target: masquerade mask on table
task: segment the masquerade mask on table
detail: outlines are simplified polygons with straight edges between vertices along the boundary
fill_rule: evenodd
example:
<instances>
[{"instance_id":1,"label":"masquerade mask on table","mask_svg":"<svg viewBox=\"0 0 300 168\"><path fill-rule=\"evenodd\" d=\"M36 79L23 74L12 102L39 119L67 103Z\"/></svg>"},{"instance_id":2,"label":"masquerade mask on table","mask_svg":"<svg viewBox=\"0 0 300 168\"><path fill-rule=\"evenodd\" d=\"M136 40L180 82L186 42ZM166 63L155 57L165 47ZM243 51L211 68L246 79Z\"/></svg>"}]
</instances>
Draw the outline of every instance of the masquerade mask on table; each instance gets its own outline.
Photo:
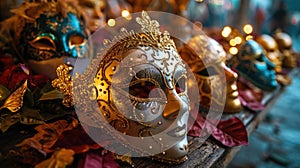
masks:
<instances>
[{"instance_id":1,"label":"masquerade mask on table","mask_svg":"<svg viewBox=\"0 0 300 168\"><path fill-rule=\"evenodd\" d=\"M87 35L82 18L81 14L74 5L65 3L64 1L58 0L59 1L25 2L19 8L12 10L18 18L19 25L16 29L16 47L18 50L19 56L21 60L29 64L34 71L41 73L46 73L49 77L54 77L55 70L59 64L63 63L63 58L70 57L75 58L82 57L85 51L85 46Z\"/></svg>"},{"instance_id":2,"label":"masquerade mask on table","mask_svg":"<svg viewBox=\"0 0 300 168\"><path fill-rule=\"evenodd\" d=\"M189 66L193 72L195 76L198 83L199 91L199 96L200 106L201 106L207 109L211 108L215 111L223 111L224 106L224 112L238 112L242 110L241 104L238 98L237 86L236 84L237 78L237 74L225 65L226 57L226 53L221 45L213 39L203 35L199 35L192 38L182 50L180 50L180 54L183 59Z\"/></svg>"},{"instance_id":3,"label":"masquerade mask on table","mask_svg":"<svg viewBox=\"0 0 300 168\"><path fill-rule=\"evenodd\" d=\"M102 58L100 62L94 61L83 74L75 77L75 85L74 93L80 96L74 96L79 108L78 118L85 118L90 115L84 122L90 124L94 121L94 126L99 127L112 136L120 144L117 148L123 147L126 152L128 149L131 156L153 156L159 160L171 163L179 163L186 160L187 150L187 131L189 111L190 106L187 94L187 71L180 57L177 52L174 42L170 38L168 31L162 34L159 30L159 24L156 20L151 20L147 13L143 11L142 18L137 18L137 22L142 26L142 33L127 32L126 28L121 29L121 35L115 38L113 42L108 42L107 49L99 59ZM87 85L91 87L92 96L87 100L81 98L86 96L83 91ZM98 101L94 105L90 99ZM87 82L92 84L81 84ZM93 78L93 73L96 74Z\"/></svg>"},{"instance_id":4,"label":"masquerade mask on table","mask_svg":"<svg viewBox=\"0 0 300 168\"><path fill-rule=\"evenodd\" d=\"M103 28L105 25L106 18L105 9L106 4L105 0L78 0L78 2L81 8L82 8L86 15L87 25L88 29L92 32L91 33L95 32L98 28Z\"/></svg>"},{"instance_id":5,"label":"masquerade mask on table","mask_svg":"<svg viewBox=\"0 0 300 168\"><path fill-rule=\"evenodd\" d=\"M258 43L253 40L249 40L244 43L244 45L243 43L239 49L239 53L238 54L235 58L235 62L232 66L244 77L252 83L257 87L264 90L269 91L270 91L274 90L277 86L276 78L274 70L275 66L272 62L268 60L262 48Z\"/></svg>"},{"instance_id":6,"label":"masquerade mask on table","mask_svg":"<svg viewBox=\"0 0 300 168\"><path fill-rule=\"evenodd\" d=\"M296 59L297 59L295 54L292 49L292 40L290 36L286 33L280 32L276 32L274 36L274 38L276 41L283 56L283 63L282 61L283 67L289 68L293 68L296 67L297 64Z\"/></svg>"},{"instance_id":7,"label":"masquerade mask on table","mask_svg":"<svg viewBox=\"0 0 300 168\"><path fill-rule=\"evenodd\" d=\"M275 64L275 71L276 73L280 73L282 70L282 61L281 54L278 48L277 42L275 41L273 37L272 37L268 35L264 34L262 35L255 40L265 49L267 58L272 62Z\"/></svg>"}]
</instances>

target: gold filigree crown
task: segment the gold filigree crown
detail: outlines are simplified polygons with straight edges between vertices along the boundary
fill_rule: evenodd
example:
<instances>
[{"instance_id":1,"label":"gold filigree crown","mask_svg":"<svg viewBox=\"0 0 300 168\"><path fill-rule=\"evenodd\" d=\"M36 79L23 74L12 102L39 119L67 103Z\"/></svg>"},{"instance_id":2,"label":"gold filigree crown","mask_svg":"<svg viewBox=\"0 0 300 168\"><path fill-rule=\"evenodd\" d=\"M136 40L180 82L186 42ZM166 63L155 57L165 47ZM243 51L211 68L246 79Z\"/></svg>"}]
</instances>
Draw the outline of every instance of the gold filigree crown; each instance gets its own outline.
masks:
<instances>
[{"instance_id":1,"label":"gold filigree crown","mask_svg":"<svg viewBox=\"0 0 300 168\"><path fill-rule=\"evenodd\" d=\"M105 39L103 42L106 48L115 48L116 46L125 47L121 44L123 44L127 47L134 46L150 46L161 50L165 49L176 48L175 45L174 41L170 38L170 35L168 31L164 31L164 33L161 32L159 28L159 22L155 20L151 20L151 19L147 13L148 12L142 11L142 17L137 17L135 21L143 27L141 29L142 33L135 33L132 29L129 33L125 28L121 28L119 36L115 36L112 40Z\"/></svg>"}]
</instances>

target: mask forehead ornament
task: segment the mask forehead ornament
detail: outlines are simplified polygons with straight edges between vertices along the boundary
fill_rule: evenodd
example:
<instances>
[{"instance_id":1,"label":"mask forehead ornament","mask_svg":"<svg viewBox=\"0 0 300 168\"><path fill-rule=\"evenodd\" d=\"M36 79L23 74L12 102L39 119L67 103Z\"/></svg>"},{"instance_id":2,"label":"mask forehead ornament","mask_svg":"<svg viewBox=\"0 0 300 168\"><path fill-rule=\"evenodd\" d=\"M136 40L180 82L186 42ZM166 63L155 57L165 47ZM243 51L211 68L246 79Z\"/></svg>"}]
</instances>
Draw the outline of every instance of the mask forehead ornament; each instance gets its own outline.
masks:
<instances>
[{"instance_id":1,"label":"mask forehead ornament","mask_svg":"<svg viewBox=\"0 0 300 168\"><path fill-rule=\"evenodd\" d=\"M75 96L75 102L78 106L80 113L78 113L79 118L88 119L83 123L88 123L105 131L108 135L112 136L122 150L118 151L114 147L112 150L119 154L126 154L130 153L131 156L153 156L153 158L166 162L173 163L179 163L185 161L188 150L187 147L187 132L190 104L187 94L187 73L185 66L177 52L175 45L168 32L161 33L159 30L159 24L156 20L151 20L147 13L143 11L141 19L139 16L136 20L142 27L140 33L129 32L123 27L120 34L111 41L104 40L107 50L102 52L97 59L93 61L83 75L76 75L74 82L76 86L74 90ZM84 86L87 81L90 88L87 90ZM97 139L93 134L92 138Z\"/></svg>"}]
</instances>

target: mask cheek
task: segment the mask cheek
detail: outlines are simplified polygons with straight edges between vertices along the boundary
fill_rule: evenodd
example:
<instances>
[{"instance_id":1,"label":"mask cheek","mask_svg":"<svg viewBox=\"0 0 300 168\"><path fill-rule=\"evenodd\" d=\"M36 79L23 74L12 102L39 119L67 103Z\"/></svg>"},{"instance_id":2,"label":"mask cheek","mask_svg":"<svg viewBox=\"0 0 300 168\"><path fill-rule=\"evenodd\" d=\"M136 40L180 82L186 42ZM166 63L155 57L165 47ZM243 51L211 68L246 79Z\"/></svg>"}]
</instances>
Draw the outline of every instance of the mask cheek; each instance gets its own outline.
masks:
<instances>
[{"instance_id":1,"label":"mask cheek","mask_svg":"<svg viewBox=\"0 0 300 168\"><path fill-rule=\"evenodd\" d=\"M45 60L57 57L57 53L51 50L42 50L29 46L25 52L25 59L28 60L32 59L35 60L39 61L44 60Z\"/></svg>"},{"instance_id":2,"label":"mask cheek","mask_svg":"<svg viewBox=\"0 0 300 168\"><path fill-rule=\"evenodd\" d=\"M266 65L269 70L273 70L275 68L275 64L269 60L269 59L265 57L265 61Z\"/></svg>"},{"instance_id":3,"label":"mask cheek","mask_svg":"<svg viewBox=\"0 0 300 168\"><path fill-rule=\"evenodd\" d=\"M71 47L71 56L74 58L78 58L76 57L80 58L84 58L83 57L86 51L86 49L85 45L79 45L75 46L75 45Z\"/></svg>"},{"instance_id":4,"label":"mask cheek","mask_svg":"<svg viewBox=\"0 0 300 168\"><path fill-rule=\"evenodd\" d=\"M204 106L205 107L209 108L211 101L212 87L208 78L206 79L202 78L198 76L197 79L199 86L198 84L199 90L199 94L200 98L199 96L200 105Z\"/></svg>"}]
</instances>

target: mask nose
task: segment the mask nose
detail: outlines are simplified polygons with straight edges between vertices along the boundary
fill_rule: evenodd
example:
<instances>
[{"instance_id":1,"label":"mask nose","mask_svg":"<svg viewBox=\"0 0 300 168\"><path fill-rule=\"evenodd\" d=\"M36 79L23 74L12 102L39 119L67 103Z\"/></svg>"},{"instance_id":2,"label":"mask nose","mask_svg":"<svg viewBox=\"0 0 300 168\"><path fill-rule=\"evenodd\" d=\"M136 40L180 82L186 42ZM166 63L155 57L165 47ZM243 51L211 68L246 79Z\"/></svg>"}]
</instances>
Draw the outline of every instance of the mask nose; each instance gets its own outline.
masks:
<instances>
[{"instance_id":1,"label":"mask nose","mask_svg":"<svg viewBox=\"0 0 300 168\"><path fill-rule=\"evenodd\" d=\"M223 66L224 68L226 79L226 81L236 81L238 77L237 73L236 73L230 69L230 68L225 65Z\"/></svg>"},{"instance_id":2,"label":"mask nose","mask_svg":"<svg viewBox=\"0 0 300 168\"><path fill-rule=\"evenodd\" d=\"M93 11L93 18L100 19L104 17L104 14L102 13L100 9L94 8Z\"/></svg>"},{"instance_id":3,"label":"mask nose","mask_svg":"<svg viewBox=\"0 0 300 168\"><path fill-rule=\"evenodd\" d=\"M265 61L269 70L274 70L275 68L275 64L271 62L268 58L265 57Z\"/></svg>"},{"instance_id":4,"label":"mask nose","mask_svg":"<svg viewBox=\"0 0 300 168\"><path fill-rule=\"evenodd\" d=\"M169 119L175 119L178 115L180 111L184 110L186 111L188 109L186 104L181 99L176 92L175 89L171 89L173 90L168 90L167 95L167 103L166 105L163 113L163 117Z\"/></svg>"}]
</instances>

